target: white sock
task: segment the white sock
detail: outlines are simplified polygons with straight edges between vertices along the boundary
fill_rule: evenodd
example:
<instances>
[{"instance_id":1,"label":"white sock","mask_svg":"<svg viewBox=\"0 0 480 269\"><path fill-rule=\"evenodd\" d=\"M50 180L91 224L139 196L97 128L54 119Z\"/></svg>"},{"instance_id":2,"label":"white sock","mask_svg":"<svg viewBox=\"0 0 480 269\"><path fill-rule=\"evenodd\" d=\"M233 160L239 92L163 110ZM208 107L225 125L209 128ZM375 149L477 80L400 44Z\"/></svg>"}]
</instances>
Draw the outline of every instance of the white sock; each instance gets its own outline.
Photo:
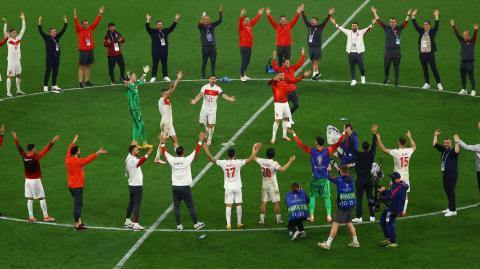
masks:
<instances>
[{"instance_id":1,"label":"white sock","mask_svg":"<svg viewBox=\"0 0 480 269\"><path fill-rule=\"evenodd\" d=\"M331 246L331 244L334 238L328 237L326 244L329 246Z\"/></svg>"},{"instance_id":2,"label":"white sock","mask_svg":"<svg viewBox=\"0 0 480 269\"><path fill-rule=\"evenodd\" d=\"M231 214L232 208L230 207L226 207L226 217L227 225L231 225Z\"/></svg>"},{"instance_id":3,"label":"white sock","mask_svg":"<svg viewBox=\"0 0 480 269\"><path fill-rule=\"evenodd\" d=\"M276 219L277 223L281 221L281 214L276 214Z\"/></svg>"},{"instance_id":4,"label":"white sock","mask_svg":"<svg viewBox=\"0 0 480 269\"><path fill-rule=\"evenodd\" d=\"M11 91L11 78L9 77L7 77L6 83L7 93L10 93Z\"/></svg>"},{"instance_id":5,"label":"white sock","mask_svg":"<svg viewBox=\"0 0 480 269\"><path fill-rule=\"evenodd\" d=\"M208 133L207 144L211 144L211 142L213 135L214 131L214 127L210 128L208 128Z\"/></svg>"},{"instance_id":6,"label":"white sock","mask_svg":"<svg viewBox=\"0 0 480 269\"><path fill-rule=\"evenodd\" d=\"M406 201L405 199L404 210L402 211L406 212L407 210L408 202L408 198Z\"/></svg>"},{"instance_id":7,"label":"white sock","mask_svg":"<svg viewBox=\"0 0 480 269\"><path fill-rule=\"evenodd\" d=\"M284 121L286 120L282 121L282 133L283 137L287 137L287 131L288 125L288 121Z\"/></svg>"},{"instance_id":8,"label":"white sock","mask_svg":"<svg viewBox=\"0 0 480 269\"><path fill-rule=\"evenodd\" d=\"M45 217L49 216L48 215L48 213L46 201L47 200L43 199L41 200L40 201L40 206L42 210L44 218Z\"/></svg>"},{"instance_id":9,"label":"white sock","mask_svg":"<svg viewBox=\"0 0 480 269\"><path fill-rule=\"evenodd\" d=\"M16 80L16 84L17 92L21 91L21 78L18 78L17 76Z\"/></svg>"},{"instance_id":10,"label":"white sock","mask_svg":"<svg viewBox=\"0 0 480 269\"><path fill-rule=\"evenodd\" d=\"M265 214L260 214L260 221L263 222L265 221Z\"/></svg>"},{"instance_id":11,"label":"white sock","mask_svg":"<svg viewBox=\"0 0 480 269\"><path fill-rule=\"evenodd\" d=\"M27 207L29 215L30 219L31 218L35 217L33 215L33 200L29 200L31 199L27 200Z\"/></svg>"},{"instance_id":12,"label":"white sock","mask_svg":"<svg viewBox=\"0 0 480 269\"><path fill-rule=\"evenodd\" d=\"M279 123L276 121L274 121L272 132L272 141L275 141L276 138L276 134L278 129Z\"/></svg>"},{"instance_id":13,"label":"white sock","mask_svg":"<svg viewBox=\"0 0 480 269\"><path fill-rule=\"evenodd\" d=\"M236 209L237 217L237 224L242 224L242 207L241 205L237 205Z\"/></svg>"},{"instance_id":14,"label":"white sock","mask_svg":"<svg viewBox=\"0 0 480 269\"><path fill-rule=\"evenodd\" d=\"M357 236L352 236L352 239L353 243L358 243L358 239Z\"/></svg>"}]
</instances>

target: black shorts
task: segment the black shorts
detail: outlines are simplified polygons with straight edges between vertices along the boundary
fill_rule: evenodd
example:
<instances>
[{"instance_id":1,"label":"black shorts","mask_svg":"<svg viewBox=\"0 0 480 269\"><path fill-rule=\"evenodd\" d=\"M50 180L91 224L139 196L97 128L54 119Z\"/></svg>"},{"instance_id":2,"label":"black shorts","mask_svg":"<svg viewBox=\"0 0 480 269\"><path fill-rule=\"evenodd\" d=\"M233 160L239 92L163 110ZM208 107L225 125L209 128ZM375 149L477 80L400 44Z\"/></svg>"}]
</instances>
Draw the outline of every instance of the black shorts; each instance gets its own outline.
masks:
<instances>
[{"instance_id":1,"label":"black shorts","mask_svg":"<svg viewBox=\"0 0 480 269\"><path fill-rule=\"evenodd\" d=\"M351 218L352 209L354 208L347 208L349 209L339 207L336 212L335 221L336 222L340 224L343 224L352 222L352 216Z\"/></svg>"},{"instance_id":2,"label":"black shorts","mask_svg":"<svg viewBox=\"0 0 480 269\"><path fill-rule=\"evenodd\" d=\"M309 53L310 59L311 61L316 60L320 60L322 55L322 51L321 47L309 47Z\"/></svg>"},{"instance_id":3,"label":"black shorts","mask_svg":"<svg viewBox=\"0 0 480 269\"><path fill-rule=\"evenodd\" d=\"M94 55L93 50L88 51L84 51L80 50L79 53L79 65L90 65L94 63L95 62L94 57Z\"/></svg>"}]
</instances>

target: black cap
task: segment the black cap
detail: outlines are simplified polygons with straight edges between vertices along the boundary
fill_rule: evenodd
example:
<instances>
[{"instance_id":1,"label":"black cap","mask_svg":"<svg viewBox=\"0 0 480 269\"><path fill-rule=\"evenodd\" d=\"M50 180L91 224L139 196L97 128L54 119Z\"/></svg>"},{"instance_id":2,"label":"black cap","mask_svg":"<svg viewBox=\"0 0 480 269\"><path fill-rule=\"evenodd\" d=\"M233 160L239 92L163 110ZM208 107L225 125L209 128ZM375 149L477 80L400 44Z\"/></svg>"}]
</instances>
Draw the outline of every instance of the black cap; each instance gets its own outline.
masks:
<instances>
[{"instance_id":1,"label":"black cap","mask_svg":"<svg viewBox=\"0 0 480 269\"><path fill-rule=\"evenodd\" d=\"M390 176L390 178L393 180L402 178L401 177L401 175L397 172L393 172Z\"/></svg>"}]
</instances>

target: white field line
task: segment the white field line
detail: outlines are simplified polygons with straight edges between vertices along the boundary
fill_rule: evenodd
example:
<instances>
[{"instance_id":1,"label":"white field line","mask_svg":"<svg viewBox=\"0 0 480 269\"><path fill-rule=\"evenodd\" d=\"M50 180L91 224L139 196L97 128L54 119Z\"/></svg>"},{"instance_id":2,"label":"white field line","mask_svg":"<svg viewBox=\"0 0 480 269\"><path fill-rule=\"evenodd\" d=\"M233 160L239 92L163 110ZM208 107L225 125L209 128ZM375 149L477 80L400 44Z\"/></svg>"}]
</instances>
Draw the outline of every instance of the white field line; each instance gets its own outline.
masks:
<instances>
[{"instance_id":1,"label":"white field line","mask_svg":"<svg viewBox=\"0 0 480 269\"><path fill-rule=\"evenodd\" d=\"M275 228L254 228L228 231L224 229L206 229L198 231L193 229L187 229L182 231L178 231L175 229L155 229L155 232L172 232L176 233L193 232L197 233L210 232L254 232L277 231L285 231L288 229L284 227L277 227ZM427 213L422 214L414 215L399 218L396 220L415 219L430 216L440 215L444 212L439 211L435 212ZM89 229L103 230L118 231L127 231L132 232L132 229L126 228L115 227L93 226L88 226ZM50 222L42 222L40 221L33 224L56 226L61 227L73 228L73 224L66 224ZM305 229L330 228L332 224L326 224L322 225L313 225L305 226ZM28 223L30 221L23 219L14 218L6 217L0 217L0 220L4 220L11 221ZM479 207L480 203L479 203L469 205L457 208L457 211L462 211L473 208ZM378 223L379 221L374 222L364 222L360 224L354 224L357 225L361 225Z\"/></svg>"}]
</instances>

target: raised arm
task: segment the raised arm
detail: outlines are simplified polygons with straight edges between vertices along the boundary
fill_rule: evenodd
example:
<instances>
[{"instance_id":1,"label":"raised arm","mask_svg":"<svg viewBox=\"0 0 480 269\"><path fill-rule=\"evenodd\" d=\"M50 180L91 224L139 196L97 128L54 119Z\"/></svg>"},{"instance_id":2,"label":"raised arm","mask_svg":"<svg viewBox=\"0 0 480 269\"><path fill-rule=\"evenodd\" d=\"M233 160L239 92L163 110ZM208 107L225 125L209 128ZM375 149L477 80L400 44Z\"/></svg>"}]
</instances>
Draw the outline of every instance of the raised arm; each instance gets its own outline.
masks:
<instances>
[{"instance_id":1,"label":"raised arm","mask_svg":"<svg viewBox=\"0 0 480 269\"><path fill-rule=\"evenodd\" d=\"M174 20L171 25L167 28L164 30L168 33L174 32L173 31L176 27L180 18L180 14L176 14L174 18Z\"/></svg>"},{"instance_id":2,"label":"raised arm","mask_svg":"<svg viewBox=\"0 0 480 269\"><path fill-rule=\"evenodd\" d=\"M304 64L305 60L305 50L303 46L302 49L300 60L297 63L292 66L293 70L297 70Z\"/></svg>"},{"instance_id":3,"label":"raised arm","mask_svg":"<svg viewBox=\"0 0 480 269\"><path fill-rule=\"evenodd\" d=\"M410 16L412 13L412 9L410 9L407 11L407 15L405 19L400 28L403 30L403 29L407 27Z\"/></svg>"},{"instance_id":4,"label":"raised arm","mask_svg":"<svg viewBox=\"0 0 480 269\"><path fill-rule=\"evenodd\" d=\"M271 14L271 12L270 8L267 7L266 9L266 13L268 20L274 29L275 29L279 26L278 24L273 18Z\"/></svg>"},{"instance_id":5,"label":"raised arm","mask_svg":"<svg viewBox=\"0 0 480 269\"><path fill-rule=\"evenodd\" d=\"M331 18L335 11L335 8L330 8L328 12L328 14L325 18L324 20L320 25L321 28L324 28L328 22L330 18Z\"/></svg>"},{"instance_id":6,"label":"raised arm","mask_svg":"<svg viewBox=\"0 0 480 269\"><path fill-rule=\"evenodd\" d=\"M415 142L412 137L410 130L408 130L406 134L406 135L409 140L411 147L413 150L414 151L416 150L416 146Z\"/></svg>"},{"instance_id":7,"label":"raised arm","mask_svg":"<svg viewBox=\"0 0 480 269\"><path fill-rule=\"evenodd\" d=\"M151 27L150 24L151 20L151 16L150 14L146 14L146 21L145 26L147 33L151 36L152 36L154 31Z\"/></svg>"},{"instance_id":8,"label":"raised arm","mask_svg":"<svg viewBox=\"0 0 480 269\"><path fill-rule=\"evenodd\" d=\"M250 23L250 26L253 28L258 22L262 14L263 14L264 8L260 8L258 11L258 12L255 17L254 17Z\"/></svg>"},{"instance_id":9,"label":"raised arm","mask_svg":"<svg viewBox=\"0 0 480 269\"><path fill-rule=\"evenodd\" d=\"M0 48L2 46L8 41L8 37L5 37L4 39L0 41Z\"/></svg>"},{"instance_id":10,"label":"raised arm","mask_svg":"<svg viewBox=\"0 0 480 269\"><path fill-rule=\"evenodd\" d=\"M272 56L272 60L271 65L272 63L272 68L273 68L275 72L279 72L280 70L280 68L277 63L276 58L277 53L276 50L274 50Z\"/></svg>"},{"instance_id":11,"label":"raised arm","mask_svg":"<svg viewBox=\"0 0 480 269\"><path fill-rule=\"evenodd\" d=\"M369 154L374 156L376 152L377 142L378 125L374 124L371 129L372 133L372 137L371 146L369 152Z\"/></svg>"},{"instance_id":12,"label":"raised arm","mask_svg":"<svg viewBox=\"0 0 480 269\"><path fill-rule=\"evenodd\" d=\"M390 149L387 149L382 142L380 134L377 133L376 135L377 137L378 146L380 149L382 151L387 154L390 154Z\"/></svg>"},{"instance_id":13,"label":"raised arm","mask_svg":"<svg viewBox=\"0 0 480 269\"><path fill-rule=\"evenodd\" d=\"M245 160L245 164L247 164L256 159L257 157L258 151L259 151L261 147L261 143L255 143L252 147L252 151L250 156L246 159Z\"/></svg>"},{"instance_id":14,"label":"raised arm","mask_svg":"<svg viewBox=\"0 0 480 269\"><path fill-rule=\"evenodd\" d=\"M474 24L474 34L472 40L473 43L476 43L477 38L478 34L478 30L479 26L478 24Z\"/></svg>"},{"instance_id":15,"label":"raised arm","mask_svg":"<svg viewBox=\"0 0 480 269\"><path fill-rule=\"evenodd\" d=\"M433 142L433 146L436 146L438 143L438 135L442 134L441 133L439 129L436 129L434 132Z\"/></svg>"},{"instance_id":16,"label":"raised arm","mask_svg":"<svg viewBox=\"0 0 480 269\"><path fill-rule=\"evenodd\" d=\"M177 74L177 79L171 84L170 88L166 93L166 98L170 97L173 93L177 87L179 82L183 76L183 72L180 70Z\"/></svg>"},{"instance_id":17,"label":"raised arm","mask_svg":"<svg viewBox=\"0 0 480 269\"><path fill-rule=\"evenodd\" d=\"M439 28L439 10L437 9L435 9L433 13L435 18L435 23L433 28L434 34L436 34Z\"/></svg>"},{"instance_id":18,"label":"raised arm","mask_svg":"<svg viewBox=\"0 0 480 269\"><path fill-rule=\"evenodd\" d=\"M424 31L423 30L418 24L416 20L417 9L413 9L412 14L411 12L412 22L415 29L419 34L423 34Z\"/></svg>"},{"instance_id":19,"label":"raised arm","mask_svg":"<svg viewBox=\"0 0 480 269\"><path fill-rule=\"evenodd\" d=\"M41 151L37 154L37 158L40 159L45 156L48 152L53 146L60 138L60 137L61 136L57 135L55 136L54 136L49 144Z\"/></svg>"},{"instance_id":20,"label":"raised arm","mask_svg":"<svg viewBox=\"0 0 480 269\"><path fill-rule=\"evenodd\" d=\"M285 165L280 167L279 169L278 167L278 171L283 172L285 172L295 160L296 158L295 156L291 156L288 161Z\"/></svg>"},{"instance_id":21,"label":"raised arm","mask_svg":"<svg viewBox=\"0 0 480 269\"><path fill-rule=\"evenodd\" d=\"M455 142L459 144L459 146L460 146L465 149L471 151L478 153L480 153L480 144L473 145L469 145L465 143L465 142L461 140L457 134L455 134L454 137Z\"/></svg>"},{"instance_id":22,"label":"raised arm","mask_svg":"<svg viewBox=\"0 0 480 269\"><path fill-rule=\"evenodd\" d=\"M212 156L209 150L209 145L206 144L205 143L203 147L205 152L207 156L207 159L214 164L217 164L217 160Z\"/></svg>"},{"instance_id":23,"label":"raised arm","mask_svg":"<svg viewBox=\"0 0 480 269\"><path fill-rule=\"evenodd\" d=\"M59 39L65 34L67 27L68 21L66 15L63 16L64 24L61 30L57 35L58 40Z\"/></svg>"},{"instance_id":24,"label":"raised arm","mask_svg":"<svg viewBox=\"0 0 480 269\"><path fill-rule=\"evenodd\" d=\"M295 26L298 21L300 14L300 8L298 8L295 15L292 20L288 23L289 27L292 28Z\"/></svg>"},{"instance_id":25,"label":"raised arm","mask_svg":"<svg viewBox=\"0 0 480 269\"><path fill-rule=\"evenodd\" d=\"M14 140L14 142L20 155L21 156L23 157L24 155L24 151L22 147L21 146L16 133L15 131L12 131L12 136Z\"/></svg>"},{"instance_id":26,"label":"raised arm","mask_svg":"<svg viewBox=\"0 0 480 269\"><path fill-rule=\"evenodd\" d=\"M22 39L26 29L25 14L22 12L21 11L20 17L22 21L22 24L20 32L17 37L19 38L17 39Z\"/></svg>"},{"instance_id":27,"label":"raised arm","mask_svg":"<svg viewBox=\"0 0 480 269\"><path fill-rule=\"evenodd\" d=\"M4 24L3 30L4 36L4 37L8 38L9 36L8 31L7 33L8 26L7 19L3 17L2 20Z\"/></svg>"},{"instance_id":28,"label":"raised arm","mask_svg":"<svg viewBox=\"0 0 480 269\"><path fill-rule=\"evenodd\" d=\"M462 42L463 39L460 34L459 34L457 29L455 25L455 22L452 18L450 21L450 24L453 30L455 35L460 42Z\"/></svg>"},{"instance_id":29,"label":"raised arm","mask_svg":"<svg viewBox=\"0 0 480 269\"><path fill-rule=\"evenodd\" d=\"M78 34L81 30L82 29L77 16L76 9L75 7L74 9L74 20L75 30Z\"/></svg>"},{"instance_id":30,"label":"raised arm","mask_svg":"<svg viewBox=\"0 0 480 269\"><path fill-rule=\"evenodd\" d=\"M334 153L341 144L345 138L345 136L346 135L342 134L339 139L335 144L328 147L328 151L330 155Z\"/></svg>"},{"instance_id":31,"label":"raised arm","mask_svg":"<svg viewBox=\"0 0 480 269\"><path fill-rule=\"evenodd\" d=\"M3 143L4 131L5 129L3 123L0 127L0 147L1 147Z\"/></svg>"},{"instance_id":32,"label":"raised arm","mask_svg":"<svg viewBox=\"0 0 480 269\"><path fill-rule=\"evenodd\" d=\"M43 39L44 39L49 36L43 31L42 26L42 16L39 16L38 21L38 28L39 32Z\"/></svg>"},{"instance_id":33,"label":"raised arm","mask_svg":"<svg viewBox=\"0 0 480 269\"><path fill-rule=\"evenodd\" d=\"M295 141L298 147L308 154L312 153L311 152L311 148L304 144L303 143L299 137L298 137L293 129L291 129L288 131L292 134Z\"/></svg>"},{"instance_id":34,"label":"raised arm","mask_svg":"<svg viewBox=\"0 0 480 269\"><path fill-rule=\"evenodd\" d=\"M221 4L219 11L219 16L218 20L213 22L212 24L213 26L217 26L222 23L223 17L223 7Z\"/></svg>"}]
</instances>

